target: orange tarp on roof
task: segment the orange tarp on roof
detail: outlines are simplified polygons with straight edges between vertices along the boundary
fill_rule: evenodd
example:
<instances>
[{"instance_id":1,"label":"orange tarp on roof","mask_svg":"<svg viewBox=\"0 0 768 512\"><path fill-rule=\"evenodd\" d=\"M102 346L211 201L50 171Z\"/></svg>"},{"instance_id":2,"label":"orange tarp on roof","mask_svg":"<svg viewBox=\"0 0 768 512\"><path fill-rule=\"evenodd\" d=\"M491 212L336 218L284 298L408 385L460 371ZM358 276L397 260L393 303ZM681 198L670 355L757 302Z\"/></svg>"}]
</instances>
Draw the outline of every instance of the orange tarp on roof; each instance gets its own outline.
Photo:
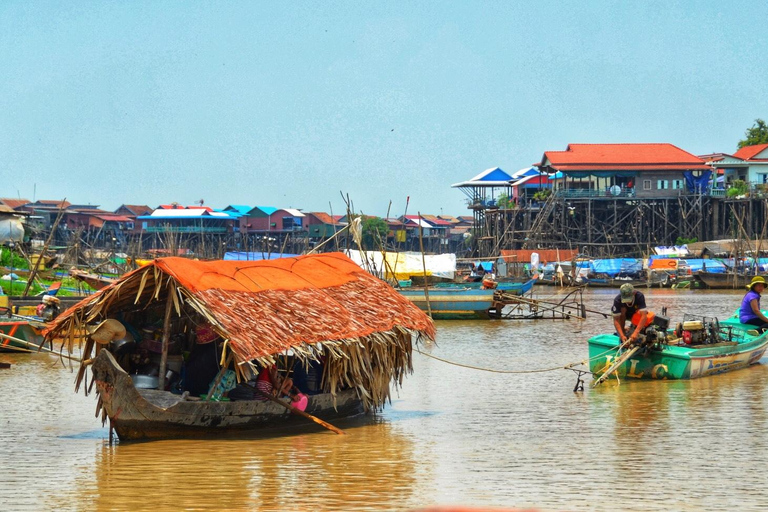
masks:
<instances>
[{"instance_id":1,"label":"orange tarp on roof","mask_svg":"<svg viewBox=\"0 0 768 512\"><path fill-rule=\"evenodd\" d=\"M401 328L411 329L433 339L436 332L432 321L411 302L385 283L369 274L341 253L326 253L285 259L254 261L198 261L175 257L161 258L124 276L114 284L85 299L59 316L46 334L67 328L67 322L80 311L87 318L92 310L98 314L92 321L98 321L116 315L122 309L133 308L134 302L147 304L155 300L166 303L168 276L196 300L186 303L199 311L198 301L215 321L214 326L222 337L230 340L230 345L241 362L277 354L290 347L320 342L356 339ZM107 304L102 312L97 304ZM155 295L158 284L162 291Z\"/></svg>"},{"instance_id":2,"label":"orange tarp on roof","mask_svg":"<svg viewBox=\"0 0 768 512\"><path fill-rule=\"evenodd\" d=\"M538 253L540 262L544 263L562 261L570 261L578 254L578 250L566 249L543 249L529 250L522 249L518 250L500 250L501 254L506 263L530 263L532 253Z\"/></svg>"}]
</instances>

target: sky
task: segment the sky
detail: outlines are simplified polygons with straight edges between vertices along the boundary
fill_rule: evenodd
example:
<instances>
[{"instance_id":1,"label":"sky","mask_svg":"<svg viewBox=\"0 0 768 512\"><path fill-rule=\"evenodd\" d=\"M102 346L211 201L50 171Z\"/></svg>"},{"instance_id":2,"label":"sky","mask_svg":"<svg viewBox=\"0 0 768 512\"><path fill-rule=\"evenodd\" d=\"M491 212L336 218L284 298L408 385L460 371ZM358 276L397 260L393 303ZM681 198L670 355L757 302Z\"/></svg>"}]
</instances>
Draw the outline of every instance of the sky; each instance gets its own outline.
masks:
<instances>
[{"instance_id":1,"label":"sky","mask_svg":"<svg viewBox=\"0 0 768 512\"><path fill-rule=\"evenodd\" d=\"M694 154L732 151L756 118L768 119L767 3L643 1L423 2L200 2L48 2L0 1L0 197L62 199L112 210L123 204L197 203L220 209L230 204L302 208L306 211L343 212L342 193L350 198L358 213L397 216L407 213L469 215L464 195L450 186L497 166L510 173L538 162L546 150L563 150L571 143L670 142Z\"/></svg>"}]
</instances>

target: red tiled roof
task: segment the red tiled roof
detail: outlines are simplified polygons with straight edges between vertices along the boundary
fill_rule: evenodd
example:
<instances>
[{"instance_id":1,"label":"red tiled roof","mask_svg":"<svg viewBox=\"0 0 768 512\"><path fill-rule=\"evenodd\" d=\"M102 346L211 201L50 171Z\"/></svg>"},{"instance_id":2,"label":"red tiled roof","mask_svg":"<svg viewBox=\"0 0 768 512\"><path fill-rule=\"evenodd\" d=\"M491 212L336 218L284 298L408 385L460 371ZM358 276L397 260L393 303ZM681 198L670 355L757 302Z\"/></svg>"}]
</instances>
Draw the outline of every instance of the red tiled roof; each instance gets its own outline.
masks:
<instances>
[{"instance_id":1,"label":"red tiled roof","mask_svg":"<svg viewBox=\"0 0 768 512\"><path fill-rule=\"evenodd\" d=\"M768 148L768 144L758 144L760 145L755 145L743 147L733 154L734 157L739 158L743 160L750 160L755 156Z\"/></svg>"},{"instance_id":2,"label":"red tiled roof","mask_svg":"<svg viewBox=\"0 0 768 512\"><path fill-rule=\"evenodd\" d=\"M95 208L74 208L73 211L79 213L83 214L96 215L100 214L111 213L101 209Z\"/></svg>"},{"instance_id":3,"label":"red tiled roof","mask_svg":"<svg viewBox=\"0 0 768 512\"><path fill-rule=\"evenodd\" d=\"M65 208L71 206L71 203L67 201L55 200L39 200L32 204L36 204L46 206L64 207Z\"/></svg>"},{"instance_id":4,"label":"red tiled roof","mask_svg":"<svg viewBox=\"0 0 768 512\"><path fill-rule=\"evenodd\" d=\"M427 221L437 226L450 226L453 224L452 223L446 220L445 220L433 215L422 215L422 218Z\"/></svg>"},{"instance_id":5,"label":"red tiled roof","mask_svg":"<svg viewBox=\"0 0 768 512\"><path fill-rule=\"evenodd\" d=\"M604 170L621 169L644 170L664 170L709 169L703 160L669 143L641 143L637 144L570 144L566 151L553 151L545 152L543 160L549 160L550 166L561 170Z\"/></svg>"},{"instance_id":6,"label":"red tiled roof","mask_svg":"<svg viewBox=\"0 0 768 512\"><path fill-rule=\"evenodd\" d=\"M108 213L110 214L102 214L94 215L98 218L104 221L125 222L130 222L134 220L134 219L128 217L123 215L119 215Z\"/></svg>"},{"instance_id":7,"label":"red tiled roof","mask_svg":"<svg viewBox=\"0 0 768 512\"><path fill-rule=\"evenodd\" d=\"M0 198L0 204L3 204L13 209L23 206L31 202L27 199Z\"/></svg>"},{"instance_id":8,"label":"red tiled roof","mask_svg":"<svg viewBox=\"0 0 768 512\"><path fill-rule=\"evenodd\" d=\"M123 204L120 208L126 208L132 213L137 216L151 213L153 210L152 208L146 205L131 205Z\"/></svg>"},{"instance_id":9,"label":"red tiled roof","mask_svg":"<svg viewBox=\"0 0 768 512\"><path fill-rule=\"evenodd\" d=\"M324 224L334 225L337 224L337 220L334 219L330 214L323 212L308 212L309 215L315 216L318 220Z\"/></svg>"}]
</instances>

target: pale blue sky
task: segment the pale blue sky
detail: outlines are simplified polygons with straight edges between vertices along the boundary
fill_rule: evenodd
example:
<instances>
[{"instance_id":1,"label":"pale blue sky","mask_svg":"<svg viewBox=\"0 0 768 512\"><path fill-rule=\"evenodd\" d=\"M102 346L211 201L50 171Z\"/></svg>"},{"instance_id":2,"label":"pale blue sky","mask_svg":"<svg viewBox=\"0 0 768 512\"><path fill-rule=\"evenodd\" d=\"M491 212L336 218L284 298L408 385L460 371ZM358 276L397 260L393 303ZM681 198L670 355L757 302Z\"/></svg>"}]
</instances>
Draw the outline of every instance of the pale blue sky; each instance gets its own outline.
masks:
<instances>
[{"instance_id":1,"label":"pale blue sky","mask_svg":"<svg viewBox=\"0 0 768 512\"><path fill-rule=\"evenodd\" d=\"M348 192L358 210L383 216L391 199L393 216L402 213L407 195L411 197L410 213L468 214L462 194L449 186L497 165L511 173L538 161L545 150L562 150L570 142L671 142L693 153L730 152L756 117L768 118L768 4L761 2L468 2L11 2L0 2L0 195L33 198L58 199L97 204L111 210L123 203L191 203L202 198L214 208L232 204L267 205L329 211L329 200L337 213L343 208L338 191Z\"/></svg>"}]
</instances>

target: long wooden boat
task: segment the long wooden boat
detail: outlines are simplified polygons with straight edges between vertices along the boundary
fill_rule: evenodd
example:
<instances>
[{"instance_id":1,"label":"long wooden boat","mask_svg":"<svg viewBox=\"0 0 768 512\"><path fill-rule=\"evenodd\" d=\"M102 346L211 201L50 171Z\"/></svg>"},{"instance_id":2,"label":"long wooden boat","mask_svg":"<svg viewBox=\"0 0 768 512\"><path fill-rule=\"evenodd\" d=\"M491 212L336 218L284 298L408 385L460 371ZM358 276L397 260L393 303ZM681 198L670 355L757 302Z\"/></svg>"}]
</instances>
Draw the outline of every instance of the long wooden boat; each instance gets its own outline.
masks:
<instances>
[{"instance_id":1,"label":"long wooden boat","mask_svg":"<svg viewBox=\"0 0 768 512\"><path fill-rule=\"evenodd\" d=\"M0 333L40 346L44 340L42 332L44 325L43 323L15 315L0 317ZM17 349L29 350L29 345L16 342L7 338L2 338L0 341L0 351L7 352L11 352Z\"/></svg>"},{"instance_id":2,"label":"long wooden boat","mask_svg":"<svg viewBox=\"0 0 768 512\"><path fill-rule=\"evenodd\" d=\"M311 420L337 432L322 420L382 409L390 399L391 388L402 385L403 377L412 371L412 345L435 337L434 323L426 315L387 284L367 273L342 253L327 253L264 261L202 261L179 258L159 258L125 276L59 315L45 333L47 339L61 339L68 350L81 345L81 363L75 381L76 390L82 386L90 367L99 396L96 413L109 422L121 440L198 436L287 426ZM223 396L235 381L247 382L276 365L286 368L307 367L322 360L322 380L315 385L293 383L310 398L304 412L271 401L243 400L229 402L189 399L189 393L197 398ZM140 344L157 344L155 319L164 317L159 360L150 358L137 364L129 355L139 344L119 344L126 332L153 333ZM173 369L169 361L183 351L190 351L190 359ZM151 390L137 389L132 379L143 380ZM213 377L210 361L219 369ZM189 392L176 396L170 389ZM110 350L121 356L119 365ZM205 370L197 363L208 360Z\"/></svg>"},{"instance_id":3,"label":"long wooden boat","mask_svg":"<svg viewBox=\"0 0 768 512\"><path fill-rule=\"evenodd\" d=\"M400 294L412 302L423 311L431 311L433 319L487 319L493 316L494 298L497 292L492 289L471 288L467 286L457 287L435 287L427 289L421 288L405 288L399 290Z\"/></svg>"},{"instance_id":4,"label":"long wooden boat","mask_svg":"<svg viewBox=\"0 0 768 512\"><path fill-rule=\"evenodd\" d=\"M592 288L619 288L624 284L628 283L637 288L645 288L649 287L649 282L645 280L634 279L630 280L626 279L604 278L589 278L584 280L580 283Z\"/></svg>"},{"instance_id":5,"label":"long wooden boat","mask_svg":"<svg viewBox=\"0 0 768 512\"><path fill-rule=\"evenodd\" d=\"M718 273L712 272L698 271L693 273L693 276L704 284L707 288L714 289L744 289L749 283L753 276L749 276L741 274L727 273Z\"/></svg>"},{"instance_id":6,"label":"long wooden boat","mask_svg":"<svg viewBox=\"0 0 768 512\"><path fill-rule=\"evenodd\" d=\"M514 281L499 281L496 289L486 289L482 287L482 283L443 283L427 288L428 294L423 287L403 288L399 290L400 294L407 298L423 311L431 311L433 318L442 320L459 319L480 319L499 318L504 304L503 294L518 296L530 292L537 280L531 279L524 282ZM427 303L427 294L429 301L429 307Z\"/></svg>"},{"instance_id":7,"label":"long wooden boat","mask_svg":"<svg viewBox=\"0 0 768 512\"><path fill-rule=\"evenodd\" d=\"M179 395L155 389L137 389L130 376L118 364L109 351L103 349L93 361L92 368L96 388L105 411L120 440L134 440L176 437L202 437L224 433L255 431L277 427L281 428L307 425L307 419L291 413L283 407L270 401L249 400L237 401L191 401ZM336 399L329 393L310 395L305 412L327 421L363 413L363 405L355 390L348 389L337 392Z\"/></svg>"},{"instance_id":8,"label":"long wooden boat","mask_svg":"<svg viewBox=\"0 0 768 512\"><path fill-rule=\"evenodd\" d=\"M650 348L636 353L620 366L616 372L621 379L657 379L661 380L690 379L713 375L747 367L759 361L768 347L768 333L758 334L749 326L730 319L719 324L732 332L726 339L732 340L709 344L693 345L678 344L678 341ZM620 354L618 348L620 343L617 334L602 334L589 339L590 370L596 377L606 371Z\"/></svg>"},{"instance_id":9,"label":"long wooden boat","mask_svg":"<svg viewBox=\"0 0 768 512\"><path fill-rule=\"evenodd\" d=\"M100 290L114 283L117 279L110 278L96 274L88 273L74 268L69 270L69 275L73 278L88 285L95 290Z\"/></svg>"}]
</instances>

